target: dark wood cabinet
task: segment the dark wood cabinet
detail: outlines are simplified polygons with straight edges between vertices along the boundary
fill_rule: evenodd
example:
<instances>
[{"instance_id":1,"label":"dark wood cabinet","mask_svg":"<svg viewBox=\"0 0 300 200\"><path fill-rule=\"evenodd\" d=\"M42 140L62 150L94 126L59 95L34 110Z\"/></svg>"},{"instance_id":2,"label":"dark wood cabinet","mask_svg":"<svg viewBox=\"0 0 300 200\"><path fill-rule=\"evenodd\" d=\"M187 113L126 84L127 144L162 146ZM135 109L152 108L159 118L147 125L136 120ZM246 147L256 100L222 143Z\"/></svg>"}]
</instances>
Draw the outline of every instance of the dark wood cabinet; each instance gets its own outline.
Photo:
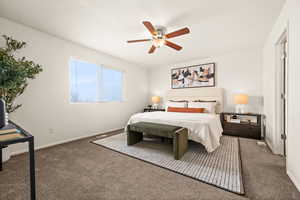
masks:
<instances>
[{"instance_id":1,"label":"dark wood cabinet","mask_svg":"<svg viewBox=\"0 0 300 200\"><path fill-rule=\"evenodd\" d=\"M148 108L144 108L144 112L152 112L161 111L165 111L165 109L160 109Z\"/></svg>"},{"instance_id":2,"label":"dark wood cabinet","mask_svg":"<svg viewBox=\"0 0 300 200\"><path fill-rule=\"evenodd\" d=\"M221 116L221 121L223 128L223 135L228 135L242 137L256 139L261 140L262 136L262 115L260 114L254 114L246 113L248 114L228 113L221 113L220 118Z\"/></svg>"}]
</instances>

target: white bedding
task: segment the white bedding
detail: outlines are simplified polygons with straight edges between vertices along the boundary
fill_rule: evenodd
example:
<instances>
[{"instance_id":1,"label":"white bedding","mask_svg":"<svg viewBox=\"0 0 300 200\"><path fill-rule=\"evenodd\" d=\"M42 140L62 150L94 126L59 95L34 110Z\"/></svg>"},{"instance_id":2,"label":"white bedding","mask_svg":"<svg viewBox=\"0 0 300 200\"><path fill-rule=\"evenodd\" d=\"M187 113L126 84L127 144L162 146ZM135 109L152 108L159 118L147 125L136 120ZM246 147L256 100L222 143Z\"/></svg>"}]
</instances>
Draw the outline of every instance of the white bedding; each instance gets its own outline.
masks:
<instances>
[{"instance_id":1,"label":"white bedding","mask_svg":"<svg viewBox=\"0 0 300 200\"><path fill-rule=\"evenodd\" d=\"M189 132L189 139L199 143L203 144L208 152L214 151L220 144L220 138L222 134L223 130L221 124L219 115L215 114L201 113L189 113L167 112L147 112L143 113L133 114L127 123L130 124L143 121L146 122L158 123L179 126L187 128Z\"/></svg>"}]
</instances>

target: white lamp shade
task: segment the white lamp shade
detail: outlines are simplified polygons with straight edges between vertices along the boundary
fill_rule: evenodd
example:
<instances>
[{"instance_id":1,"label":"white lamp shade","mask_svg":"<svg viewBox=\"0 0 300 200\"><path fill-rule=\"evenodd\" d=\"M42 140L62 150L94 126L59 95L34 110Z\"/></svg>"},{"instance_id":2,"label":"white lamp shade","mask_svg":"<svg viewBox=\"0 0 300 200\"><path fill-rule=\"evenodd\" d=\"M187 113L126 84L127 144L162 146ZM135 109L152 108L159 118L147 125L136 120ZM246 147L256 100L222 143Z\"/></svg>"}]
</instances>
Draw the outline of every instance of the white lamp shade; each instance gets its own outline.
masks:
<instances>
[{"instance_id":1,"label":"white lamp shade","mask_svg":"<svg viewBox=\"0 0 300 200\"><path fill-rule=\"evenodd\" d=\"M152 103L156 104L160 102L160 97L158 96L154 96L152 98L151 97Z\"/></svg>"},{"instance_id":2,"label":"white lamp shade","mask_svg":"<svg viewBox=\"0 0 300 200\"><path fill-rule=\"evenodd\" d=\"M234 98L234 103L237 104L241 105L242 104L248 104L248 99L249 99L248 95L244 94L237 94L239 95L235 95Z\"/></svg>"}]
</instances>

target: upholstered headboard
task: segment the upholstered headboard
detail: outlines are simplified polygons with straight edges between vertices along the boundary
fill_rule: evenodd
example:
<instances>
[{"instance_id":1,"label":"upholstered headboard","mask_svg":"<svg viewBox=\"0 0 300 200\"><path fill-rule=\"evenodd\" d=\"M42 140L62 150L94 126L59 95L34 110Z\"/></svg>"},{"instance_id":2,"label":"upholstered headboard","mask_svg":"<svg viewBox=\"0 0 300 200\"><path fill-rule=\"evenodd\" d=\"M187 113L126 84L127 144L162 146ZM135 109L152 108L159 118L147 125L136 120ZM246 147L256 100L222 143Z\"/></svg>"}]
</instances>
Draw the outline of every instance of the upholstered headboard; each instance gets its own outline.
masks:
<instances>
[{"instance_id":1,"label":"upholstered headboard","mask_svg":"<svg viewBox=\"0 0 300 200\"><path fill-rule=\"evenodd\" d=\"M220 114L223 110L223 88L185 88L183 89L172 89L168 91L165 100L185 100L190 101L199 100L206 100L208 101L213 100L217 101L217 105L216 112Z\"/></svg>"}]
</instances>

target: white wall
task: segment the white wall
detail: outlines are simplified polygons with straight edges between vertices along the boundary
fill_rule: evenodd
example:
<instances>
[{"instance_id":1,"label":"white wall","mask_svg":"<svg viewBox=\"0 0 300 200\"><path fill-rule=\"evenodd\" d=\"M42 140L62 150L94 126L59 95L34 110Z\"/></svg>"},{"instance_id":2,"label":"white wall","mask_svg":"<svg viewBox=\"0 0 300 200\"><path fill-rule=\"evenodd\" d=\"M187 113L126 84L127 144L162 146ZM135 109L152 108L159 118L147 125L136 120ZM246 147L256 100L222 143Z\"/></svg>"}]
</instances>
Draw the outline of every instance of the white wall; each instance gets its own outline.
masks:
<instances>
[{"instance_id":1,"label":"white wall","mask_svg":"<svg viewBox=\"0 0 300 200\"><path fill-rule=\"evenodd\" d=\"M300 92L299 88L300 84L300 77L299 79L300 71L300 8L300 0L288 0L289 29L289 35L288 33L289 41L289 70L288 74L289 78L288 87L289 96L288 103L289 107L288 118L288 124L287 147L287 171L289 175L297 187L300 192L300 158L299 154L300 150L300 105Z\"/></svg>"},{"instance_id":2,"label":"white wall","mask_svg":"<svg viewBox=\"0 0 300 200\"><path fill-rule=\"evenodd\" d=\"M265 105L264 106L264 113L266 116L266 140L268 144L274 153L279 154L283 154L282 143L280 137L279 122L280 118L276 114L278 111L277 107L279 107L280 97L279 87L280 82L278 80L279 66L278 48L277 44L279 40L286 30L288 21L287 10L286 5L282 10L280 15L277 20L265 43L263 50L263 92Z\"/></svg>"},{"instance_id":3,"label":"white wall","mask_svg":"<svg viewBox=\"0 0 300 200\"><path fill-rule=\"evenodd\" d=\"M49 35L2 18L0 18L0 35L6 34L12 36L16 39L26 41L29 45L19 53L35 61L43 66L44 71L34 80L30 82L29 86L23 95L18 98L18 102L24 104L20 109L10 115L11 119L21 125L35 136L36 146L39 147L93 134L121 128L125 125L128 119L131 114L141 110L145 105L147 101L148 89L147 70L143 68L104 54ZM97 103L87 103L73 104L69 103L69 69L68 62L71 56L80 59L94 63L110 66L124 70L126 74L126 78L127 100L123 102ZM16 146L11 150L15 152L24 150L24 146ZM4 46L4 40L0 39L0 46ZM49 134L49 129L53 129L53 134Z\"/></svg>"},{"instance_id":4,"label":"white wall","mask_svg":"<svg viewBox=\"0 0 300 200\"><path fill-rule=\"evenodd\" d=\"M233 95L241 92L249 94L250 98L248 108L249 111L254 112L262 112L262 95L261 80L262 76L261 65L262 60L261 57L261 50L245 50L235 53L203 59L194 60L181 63L167 65L154 68L150 71L150 82L149 80L150 95L156 95L164 97L166 93L171 87L171 68L181 67L198 64L202 64L212 62L216 62L216 87L223 88L225 89L225 111L234 111Z\"/></svg>"}]
</instances>

